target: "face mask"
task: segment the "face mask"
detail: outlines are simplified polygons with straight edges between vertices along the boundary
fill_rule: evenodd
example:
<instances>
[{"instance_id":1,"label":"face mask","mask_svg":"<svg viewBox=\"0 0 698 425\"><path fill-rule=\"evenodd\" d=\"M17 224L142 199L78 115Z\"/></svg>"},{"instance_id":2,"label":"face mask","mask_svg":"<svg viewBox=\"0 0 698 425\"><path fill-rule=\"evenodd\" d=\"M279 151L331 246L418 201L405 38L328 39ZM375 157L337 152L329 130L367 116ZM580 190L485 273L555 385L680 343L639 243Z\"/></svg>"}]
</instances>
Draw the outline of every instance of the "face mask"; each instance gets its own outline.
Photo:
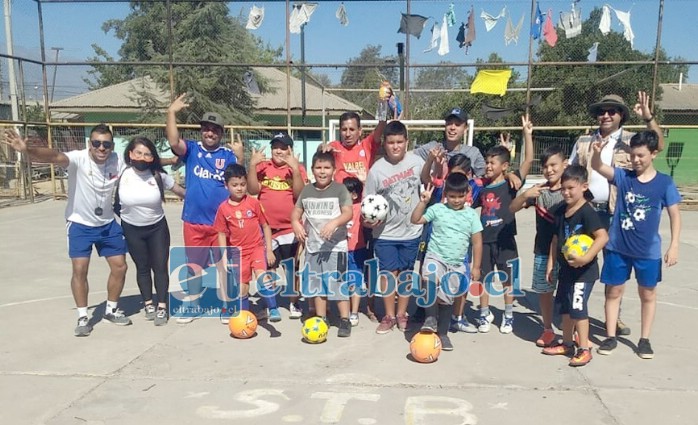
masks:
<instances>
[{"instance_id":1,"label":"face mask","mask_svg":"<svg viewBox=\"0 0 698 425\"><path fill-rule=\"evenodd\" d=\"M150 167L150 163L142 160L132 160L131 163L133 167L139 171L145 171L149 169Z\"/></svg>"}]
</instances>

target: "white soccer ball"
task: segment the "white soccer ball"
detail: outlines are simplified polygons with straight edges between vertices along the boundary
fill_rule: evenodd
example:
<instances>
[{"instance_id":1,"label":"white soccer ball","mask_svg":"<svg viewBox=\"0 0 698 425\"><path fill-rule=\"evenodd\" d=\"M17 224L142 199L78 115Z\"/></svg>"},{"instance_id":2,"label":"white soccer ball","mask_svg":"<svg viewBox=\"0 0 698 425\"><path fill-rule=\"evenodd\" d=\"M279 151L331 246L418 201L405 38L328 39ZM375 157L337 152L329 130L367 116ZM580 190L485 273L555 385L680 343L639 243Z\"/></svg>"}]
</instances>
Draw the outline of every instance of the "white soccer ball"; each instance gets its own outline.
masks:
<instances>
[{"instance_id":1,"label":"white soccer ball","mask_svg":"<svg viewBox=\"0 0 698 425\"><path fill-rule=\"evenodd\" d=\"M383 196L375 194L377 195L367 195L363 200L361 204L361 213L364 220L368 222L384 221L387 218L389 206L387 201Z\"/></svg>"}]
</instances>

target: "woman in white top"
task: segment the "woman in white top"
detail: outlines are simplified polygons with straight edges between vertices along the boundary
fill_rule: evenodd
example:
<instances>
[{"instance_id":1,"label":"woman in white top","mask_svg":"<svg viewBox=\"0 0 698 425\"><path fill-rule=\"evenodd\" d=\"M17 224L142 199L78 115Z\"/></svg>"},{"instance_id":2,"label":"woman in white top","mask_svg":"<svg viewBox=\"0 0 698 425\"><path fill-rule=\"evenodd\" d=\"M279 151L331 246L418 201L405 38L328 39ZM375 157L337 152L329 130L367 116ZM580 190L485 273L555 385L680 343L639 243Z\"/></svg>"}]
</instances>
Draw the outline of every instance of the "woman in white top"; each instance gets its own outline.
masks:
<instances>
[{"instance_id":1,"label":"woman in white top","mask_svg":"<svg viewBox=\"0 0 698 425\"><path fill-rule=\"evenodd\" d=\"M169 276L168 265L170 242L170 235L162 204L164 200L164 189L170 190L183 199L185 190L180 186L163 170L157 150L153 142L144 137L135 137L127 146L124 153L124 162L128 166L122 173L117 186L115 209L120 208L121 221L129 252L137 270L137 281L145 306L145 315L147 320L153 320L156 326L167 324L167 301L169 286ZM155 308L153 298L153 279L157 296L157 309Z\"/></svg>"}]
</instances>

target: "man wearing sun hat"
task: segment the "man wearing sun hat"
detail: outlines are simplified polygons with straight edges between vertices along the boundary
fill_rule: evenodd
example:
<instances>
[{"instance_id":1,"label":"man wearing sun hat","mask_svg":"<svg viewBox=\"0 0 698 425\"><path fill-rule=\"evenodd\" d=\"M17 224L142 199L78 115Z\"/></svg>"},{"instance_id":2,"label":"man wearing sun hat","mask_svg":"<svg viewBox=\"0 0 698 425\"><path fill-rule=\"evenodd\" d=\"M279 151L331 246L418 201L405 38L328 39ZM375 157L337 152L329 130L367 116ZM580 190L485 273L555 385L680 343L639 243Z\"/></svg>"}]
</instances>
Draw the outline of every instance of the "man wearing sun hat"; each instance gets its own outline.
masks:
<instances>
[{"instance_id":1,"label":"man wearing sun hat","mask_svg":"<svg viewBox=\"0 0 698 425\"><path fill-rule=\"evenodd\" d=\"M585 166L589 173L589 189L594 197L591 203L607 229L615 209L616 197L616 187L612 185L602 176L591 168L592 143L597 140L608 142L604 147L601 154L603 163L612 166L628 169L632 169L629 141L636 133L625 130L623 126L630 117L630 111L621 96L611 94L605 96L599 101L589 106L589 112L591 116L597 119L598 129L591 134L580 136L573 147L569 163ZM653 130L659 135L659 150L663 150L664 144L663 133L649 106L649 96L643 91L638 91L638 101L634 106L633 111L647 126L647 130ZM620 335L629 335L631 331L618 317L616 333Z\"/></svg>"}]
</instances>

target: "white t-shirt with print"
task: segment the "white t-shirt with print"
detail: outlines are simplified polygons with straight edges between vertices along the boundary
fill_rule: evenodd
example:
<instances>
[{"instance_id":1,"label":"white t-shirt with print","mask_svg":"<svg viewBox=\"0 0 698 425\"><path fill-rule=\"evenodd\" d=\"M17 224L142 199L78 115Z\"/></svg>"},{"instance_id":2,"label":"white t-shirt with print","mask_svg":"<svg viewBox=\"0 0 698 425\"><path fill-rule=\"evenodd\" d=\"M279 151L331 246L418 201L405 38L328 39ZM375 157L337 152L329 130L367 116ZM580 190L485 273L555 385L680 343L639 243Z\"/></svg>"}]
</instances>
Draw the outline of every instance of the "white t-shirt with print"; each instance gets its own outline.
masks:
<instances>
[{"instance_id":1,"label":"white t-shirt with print","mask_svg":"<svg viewBox=\"0 0 698 425\"><path fill-rule=\"evenodd\" d=\"M64 154L69 158L68 173L68 202L65 212L65 217L67 221L79 223L87 226L96 227L108 224L114 219L113 208L113 190L123 165L121 158L114 151L110 154L104 164L98 164L90 157L88 149L71 151ZM96 214L97 208L101 209L101 215Z\"/></svg>"},{"instance_id":2,"label":"white t-shirt with print","mask_svg":"<svg viewBox=\"0 0 698 425\"><path fill-rule=\"evenodd\" d=\"M135 226L146 226L154 224L160 221L165 216L162 203L160 191L154 176L150 170L141 173L131 167L123 171L119 185L119 198L121 205L121 217L122 221ZM175 183L173 178L165 173L161 173L163 184L165 190L171 190Z\"/></svg>"}]
</instances>

